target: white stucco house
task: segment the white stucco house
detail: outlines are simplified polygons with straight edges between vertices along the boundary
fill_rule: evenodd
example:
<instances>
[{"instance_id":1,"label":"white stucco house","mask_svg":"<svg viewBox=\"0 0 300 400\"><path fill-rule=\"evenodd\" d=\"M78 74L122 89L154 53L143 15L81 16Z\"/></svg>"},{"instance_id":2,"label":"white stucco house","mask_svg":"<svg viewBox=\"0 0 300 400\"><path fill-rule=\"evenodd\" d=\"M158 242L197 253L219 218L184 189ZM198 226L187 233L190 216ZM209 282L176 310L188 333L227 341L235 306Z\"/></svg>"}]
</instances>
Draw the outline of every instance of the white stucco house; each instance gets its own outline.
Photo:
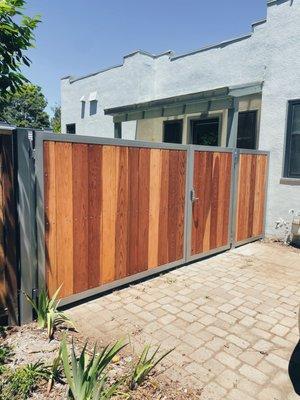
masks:
<instances>
[{"instance_id":1,"label":"white stucco house","mask_svg":"<svg viewBox=\"0 0 300 400\"><path fill-rule=\"evenodd\" d=\"M69 133L142 140L201 144L270 150L270 160L266 233L276 235L275 224L279 218L289 219L289 209L300 210L300 0L267 0L267 15L265 20L254 23L249 34L186 54L174 55L171 50L156 56L143 51L137 51L125 56L122 64L81 77L64 76L61 81L62 133Z\"/></svg>"}]
</instances>

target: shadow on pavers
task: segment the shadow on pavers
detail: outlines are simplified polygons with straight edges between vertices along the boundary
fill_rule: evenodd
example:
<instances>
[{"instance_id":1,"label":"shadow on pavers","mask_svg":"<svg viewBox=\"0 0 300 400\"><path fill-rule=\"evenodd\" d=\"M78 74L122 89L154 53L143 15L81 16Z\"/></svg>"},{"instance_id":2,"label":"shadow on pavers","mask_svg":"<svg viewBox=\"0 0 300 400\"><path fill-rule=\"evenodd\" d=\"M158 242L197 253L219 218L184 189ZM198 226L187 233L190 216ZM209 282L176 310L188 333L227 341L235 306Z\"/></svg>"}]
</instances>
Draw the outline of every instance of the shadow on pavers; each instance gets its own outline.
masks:
<instances>
[{"instance_id":1,"label":"shadow on pavers","mask_svg":"<svg viewBox=\"0 0 300 400\"><path fill-rule=\"evenodd\" d=\"M293 385L295 393L296 392L299 396L300 394L300 340L299 340L290 358L288 370L290 379Z\"/></svg>"}]
</instances>

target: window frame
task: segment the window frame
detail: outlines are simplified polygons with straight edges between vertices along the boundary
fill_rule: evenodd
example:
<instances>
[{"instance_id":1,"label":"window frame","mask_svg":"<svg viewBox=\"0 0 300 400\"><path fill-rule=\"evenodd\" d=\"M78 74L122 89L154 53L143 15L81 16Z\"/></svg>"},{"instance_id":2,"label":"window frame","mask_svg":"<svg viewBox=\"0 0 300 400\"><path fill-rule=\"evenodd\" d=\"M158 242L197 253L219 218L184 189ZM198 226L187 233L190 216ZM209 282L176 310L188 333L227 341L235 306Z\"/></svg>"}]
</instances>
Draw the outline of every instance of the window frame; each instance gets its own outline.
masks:
<instances>
[{"instance_id":1,"label":"window frame","mask_svg":"<svg viewBox=\"0 0 300 400\"><path fill-rule=\"evenodd\" d=\"M193 144L192 137L193 139L192 128L192 123L195 121L199 120L218 119L219 126L218 127L218 145L215 147L221 147L222 139L223 116L223 113L219 112L215 113L206 113L190 116L187 119L187 125L188 129L187 136L187 143L189 144Z\"/></svg>"},{"instance_id":2,"label":"window frame","mask_svg":"<svg viewBox=\"0 0 300 400\"><path fill-rule=\"evenodd\" d=\"M259 110L257 109L251 109L247 110L239 111L238 115L238 119L241 114L251 113L255 114L255 136L254 134L255 145L253 150L257 150L258 149L259 133ZM236 148L238 144L238 133L237 131L237 135ZM239 121L238 122L239 124Z\"/></svg>"},{"instance_id":3,"label":"window frame","mask_svg":"<svg viewBox=\"0 0 300 400\"><path fill-rule=\"evenodd\" d=\"M166 143L175 143L173 142L166 142L165 139L165 126L169 124L176 123L180 124L181 126L181 140L180 144L182 144L183 140L183 119L181 118L182 119L165 120L163 122L163 142Z\"/></svg>"},{"instance_id":4,"label":"window frame","mask_svg":"<svg viewBox=\"0 0 300 400\"><path fill-rule=\"evenodd\" d=\"M76 134L76 123L68 123L70 124L66 124L66 134ZM74 132L68 132L68 127L70 126L74 126L75 130L74 128Z\"/></svg>"},{"instance_id":5,"label":"window frame","mask_svg":"<svg viewBox=\"0 0 300 400\"><path fill-rule=\"evenodd\" d=\"M296 99L292 100L289 100L287 104L287 116L286 131L285 138L284 155L284 159L283 178L292 179L299 179L300 182L300 171L298 175L290 173L291 150L292 136L293 136L292 132L292 128L294 111L294 107L295 105L299 105L300 107L300 99ZM298 134L300 135L300 131Z\"/></svg>"}]
</instances>

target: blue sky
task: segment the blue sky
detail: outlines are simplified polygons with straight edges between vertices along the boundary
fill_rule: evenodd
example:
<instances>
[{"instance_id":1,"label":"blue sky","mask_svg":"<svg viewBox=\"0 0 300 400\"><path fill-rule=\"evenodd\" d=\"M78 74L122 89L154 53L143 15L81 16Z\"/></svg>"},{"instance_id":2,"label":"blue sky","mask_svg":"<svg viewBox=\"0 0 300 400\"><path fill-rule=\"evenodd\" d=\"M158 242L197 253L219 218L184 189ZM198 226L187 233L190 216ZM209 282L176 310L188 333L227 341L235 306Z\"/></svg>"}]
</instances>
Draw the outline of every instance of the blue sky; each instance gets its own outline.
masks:
<instances>
[{"instance_id":1,"label":"blue sky","mask_svg":"<svg viewBox=\"0 0 300 400\"><path fill-rule=\"evenodd\" d=\"M28 0L26 12L30 15L41 14L42 22L36 31L36 47L28 52L32 62L32 67L24 69L25 74L32 82L41 86L49 103L48 111L56 104L60 104L60 77L67 75L78 76L121 63L123 56L137 49L141 49L153 53L159 53L170 49L178 54L190 51L201 47L248 33L252 22L266 17L266 0L124 0Z\"/></svg>"}]
</instances>

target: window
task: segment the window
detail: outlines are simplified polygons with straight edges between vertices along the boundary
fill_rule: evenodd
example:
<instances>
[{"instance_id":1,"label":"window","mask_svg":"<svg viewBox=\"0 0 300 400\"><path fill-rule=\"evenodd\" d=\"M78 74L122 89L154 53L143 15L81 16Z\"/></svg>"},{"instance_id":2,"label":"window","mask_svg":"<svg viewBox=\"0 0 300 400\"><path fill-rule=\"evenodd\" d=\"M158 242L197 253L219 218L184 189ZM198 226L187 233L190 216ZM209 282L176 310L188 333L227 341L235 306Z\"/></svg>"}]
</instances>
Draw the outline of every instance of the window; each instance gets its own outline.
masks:
<instances>
[{"instance_id":1,"label":"window","mask_svg":"<svg viewBox=\"0 0 300 400\"><path fill-rule=\"evenodd\" d=\"M171 121L164 121L163 132L163 141L169 143L177 143L181 144L182 142L182 133L183 121L181 120L173 120Z\"/></svg>"},{"instance_id":2,"label":"window","mask_svg":"<svg viewBox=\"0 0 300 400\"><path fill-rule=\"evenodd\" d=\"M191 143L198 145L215 146L219 146L219 128L220 122L219 118L208 118L206 119L191 120Z\"/></svg>"},{"instance_id":3,"label":"window","mask_svg":"<svg viewBox=\"0 0 300 400\"><path fill-rule=\"evenodd\" d=\"M83 119L85 115L85 101L81 101L81 119Z\"/></svg>"},{"instance_id":4,"label":"window","mask_svg":"<svg viewBox=\"0 0 300 400\"><path fill-rule=\"evenodd\" d=\"M292 178L300 178L300 100L295 101L291 101L289 102L287 131L286 142L285 165L285 169L284 173L285 177Z\"/></svg>"},{"instance_id":5,"label":"window","mask_svg":"<svg viewBox=\"0 0 300 400\"><path fill-rule=\"evenodd\" d=\"M237 145L238 148L249 149L256 149L256 145L257 139L256 141L257 131L257 111L248 111L239 113L238 122Z\"/></svg>"},{"instance_id":6,"label":"window","mask_svg":"<svg viewBox=\"0 0 300 400\"><path fill-rule=\"evenodd\" d=\"M90 116L95 115L97 112L97 100L94 100L90 101Z\"/></svg>"},{"instance_id":7,"label":"window","mask_svg":"<svg viewBox=\"0 0 300 400\"><path fill-rule=\"evenodd\" d=\"M66 133L69 134L75 134L76 132L76 124L74 123L70 124L67 124L66 127Z\"/></svg>"}]
</instances>

